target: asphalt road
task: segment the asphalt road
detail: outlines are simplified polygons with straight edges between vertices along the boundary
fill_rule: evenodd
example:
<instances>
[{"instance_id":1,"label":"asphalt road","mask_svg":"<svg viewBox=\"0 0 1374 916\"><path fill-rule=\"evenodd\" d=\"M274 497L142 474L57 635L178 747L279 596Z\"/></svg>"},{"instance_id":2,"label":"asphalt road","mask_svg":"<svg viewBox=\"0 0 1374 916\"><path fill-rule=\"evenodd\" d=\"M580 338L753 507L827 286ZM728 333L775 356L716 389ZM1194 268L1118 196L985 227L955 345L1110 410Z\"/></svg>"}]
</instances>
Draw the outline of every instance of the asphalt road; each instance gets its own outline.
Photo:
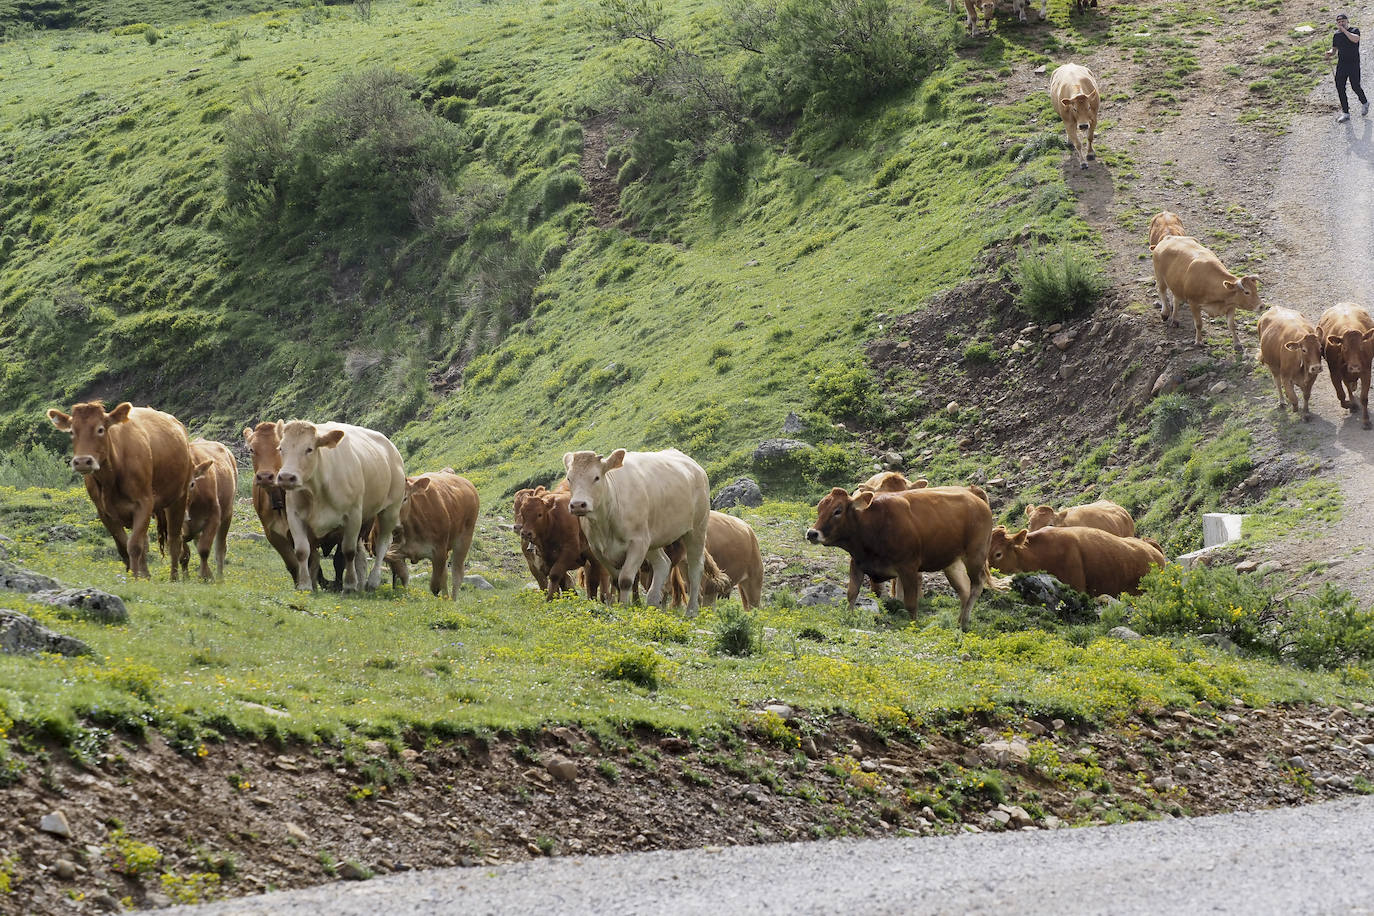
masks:
<instances>
[{"instance_id":1,"label":"asphalt road","mask_svg":"<svg viewBox=\"0 0 1374 916\"><path fill-rule=\"evenodd\" d=\"M1308 807L1092 828L886 840L840 841L538 860L518 865L414 872L177 910L199 916L323 914L334 916L407 916L411 914L699 914L715 916L730 914L878 913L1039 914L1149 914L1374 914L1374 798L1354 798Z\"/></svg>"}]
</instances>

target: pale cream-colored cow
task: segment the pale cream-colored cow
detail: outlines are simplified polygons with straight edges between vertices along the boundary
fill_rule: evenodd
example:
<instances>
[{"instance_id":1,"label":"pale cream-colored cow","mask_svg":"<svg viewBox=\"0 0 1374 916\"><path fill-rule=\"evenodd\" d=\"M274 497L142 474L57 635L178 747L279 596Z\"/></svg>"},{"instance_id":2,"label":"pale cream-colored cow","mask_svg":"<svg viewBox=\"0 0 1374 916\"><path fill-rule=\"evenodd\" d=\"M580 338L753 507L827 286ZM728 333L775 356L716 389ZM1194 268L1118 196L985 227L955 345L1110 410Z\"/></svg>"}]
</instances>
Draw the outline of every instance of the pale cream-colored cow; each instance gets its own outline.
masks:
<instances>
[{"instance_id":1,"label":"pale cream-colored cow","mask_svg":"<svg viewBox=\"0 0 1374 916\"><path fill-rule=\"evenodd\" d=\"M401 456L392 442L382 432L342 423L314 424L306 421L294 420L278 424L282 465L275 482L286 491L286 511L297 563L296 589L309 591L313 587L308 563L312 540L339 529L344 562L343 591L358 591L362 582L367 589L376 589L380 582L381 568L392 540L406 492L406 480ZM367 556L358 545L365 521L370 524L375 517L379 529L373 565L364 577Z\"/></svg>"},{"instance_id":2,"label":"pale cream-colored cow","mask_svg":"<svg viewBox=\"0 0 1374 916\"><path fill-rule=\"evenodd\" d=\"M998 11L1008 11L1014 14L1020 23L1025 23L1029 22L1028 13L1032 6L1031 0L978 0L978 4L981 10L985 30L990 30ZM1039 12L1040 21L1044 21L1047 16L1047 0L1042 0L1041 8Z\"/></svg>"},{"instance_id":3,"label":"pale cream-colored cow","mask_svg":"<svg viewBox=\"0 0 1374 916\"><path fill-rule=\"evenodd\" d=\"M612 574L622 602L631 595L642 563L647 558L654 572L647 599L649 604L661 606L672 564L663 548L682 538L687 571L688 613L694 615L698 611L709 513L709 483L705 471L687 455L675 449L652 452L630 452L618 448L605 458L592 451L569 452L563 456L571 493L569 509L579 520L595 558Z\"/></svg>"},{"instance_id":4,"label":"pale cream-colored cow","mask_svg":"<svg viewBox=\"0 0 1374 916\"><path fill-rule=\"evenodd\" d=\"M1151 249L1164 238L1171 235L1182 236L1187 235L1177 214L1167 210L1157 213L1151 220L1149 226L1149 245Z\"/></svg>"},{"instance_id":5,"label":"pale cream-colored cow","mask_svg":"<svg viewBox=\"0 0 1374 916\"><path fill-rule=\"evenodd\" d=\"M1312 387L1321 370L1322 354L1321 342L1316 325L1298 312L1284 307L1274 306L1261 315L1258 322L1259 346L1258 359L1271 373L1278 391L1280 411L1285 407L1285 396L1296 413L1299 409L1294 385L1302 391L1303 399L1301 414L1305 421L1310 420L1309 404Z\"/></svg>"},{"instance_id":6,"label":"pale cream-colored cow","mask_svg":"<svg viewBox=\"0 0 1374 916\"><path fill-rule=\"evenodd\" d=\"M1094 143L1100 100L1098 84L1095 77L1087 67L1072 62L1057 68L1051 76L1049 92L1055 110L1064 122L1069 140L1080 159L1080 167L1086 169L1088 162L1095 159ZM1079 135L1086 131L1086 141Z\"/></svg>"},{"instance_id":7,"label":"pale cream-colored cow","mask_svg":"<svg viewBox=\"0 0 1374 916\"><path fill-rule=\"evenodd\" d=\"M1151 248L1162 319L1177 328L1179 307L1186 304L1191 310L1195 325L1195 345L1204 343L1202 317L1227 317L1234 348L1239 353L1242 349L1238 336L1235 318L1236 308L1257 312L1260 306L1257 276L1239 277L1227 270L1218 257L1192 236L1167 236Z\"/></svg>"}]
</instances>

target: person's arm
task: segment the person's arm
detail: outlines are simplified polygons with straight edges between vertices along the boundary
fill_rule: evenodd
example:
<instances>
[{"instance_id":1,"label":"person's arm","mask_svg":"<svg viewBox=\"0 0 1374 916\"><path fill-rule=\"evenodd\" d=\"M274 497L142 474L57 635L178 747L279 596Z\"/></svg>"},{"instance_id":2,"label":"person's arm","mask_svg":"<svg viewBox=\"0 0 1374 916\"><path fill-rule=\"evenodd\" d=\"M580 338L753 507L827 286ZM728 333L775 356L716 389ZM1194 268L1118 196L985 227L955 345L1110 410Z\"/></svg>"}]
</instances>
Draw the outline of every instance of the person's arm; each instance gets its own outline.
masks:
<instances>
[{"instance_id":1,"label":"person's arm","mask_svg":"<svg viewBox=\"0 0 1374 916\"><path fill-rule=\"evenodd\" d=\"M1360 41L1360 35L1356 32L1351 31L1346 27L1338 24L1338 28L1346 37L1351 43L1358 45Z\"/></svg>"}]
</instances>

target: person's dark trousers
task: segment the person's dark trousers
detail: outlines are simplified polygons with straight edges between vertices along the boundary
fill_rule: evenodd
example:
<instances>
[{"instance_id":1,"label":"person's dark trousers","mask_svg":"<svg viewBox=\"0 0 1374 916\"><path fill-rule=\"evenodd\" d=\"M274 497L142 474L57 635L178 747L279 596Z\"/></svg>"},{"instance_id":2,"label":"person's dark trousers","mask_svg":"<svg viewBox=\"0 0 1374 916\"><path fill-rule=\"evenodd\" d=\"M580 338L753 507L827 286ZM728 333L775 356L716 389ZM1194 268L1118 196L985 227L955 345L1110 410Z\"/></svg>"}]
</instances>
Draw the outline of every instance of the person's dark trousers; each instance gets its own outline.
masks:
<instances>
[{"instance_id":1,"label":"person's dark trousers","mask_svg":"<svg viewBox=\"0 0 1374 916\"><path fill-rule=\"evenodd\" d=\"M1348 113L1349 111L1346 88L1347 79L1351 87L1362 104L1368 103L1361 86L1359 69L1345 69L1337 67L1335 77L1336 89L1342 111Z\"/></svg>"}]
</instances>

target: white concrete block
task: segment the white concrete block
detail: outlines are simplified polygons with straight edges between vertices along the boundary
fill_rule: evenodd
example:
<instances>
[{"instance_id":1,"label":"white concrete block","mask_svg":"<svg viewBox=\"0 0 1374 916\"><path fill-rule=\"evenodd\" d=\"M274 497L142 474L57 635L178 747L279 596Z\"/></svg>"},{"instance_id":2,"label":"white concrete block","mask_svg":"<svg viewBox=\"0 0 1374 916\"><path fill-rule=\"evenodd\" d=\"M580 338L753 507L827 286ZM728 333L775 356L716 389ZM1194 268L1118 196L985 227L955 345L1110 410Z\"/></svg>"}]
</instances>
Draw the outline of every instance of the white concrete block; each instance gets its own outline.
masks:
<instances>
[{"instance_id":1,"label":"white concrete block","mask_svg":"<svg viewBox=\"0 0 1374 916\"><path fill-rule=\"evenodd\" d=\"M1216 513L1205 513L1203 519L1204 548L1222 545L1239 539L1241 535L1242 524L1245 516L1238 514Z\"/></svg>"}]
</instances>

